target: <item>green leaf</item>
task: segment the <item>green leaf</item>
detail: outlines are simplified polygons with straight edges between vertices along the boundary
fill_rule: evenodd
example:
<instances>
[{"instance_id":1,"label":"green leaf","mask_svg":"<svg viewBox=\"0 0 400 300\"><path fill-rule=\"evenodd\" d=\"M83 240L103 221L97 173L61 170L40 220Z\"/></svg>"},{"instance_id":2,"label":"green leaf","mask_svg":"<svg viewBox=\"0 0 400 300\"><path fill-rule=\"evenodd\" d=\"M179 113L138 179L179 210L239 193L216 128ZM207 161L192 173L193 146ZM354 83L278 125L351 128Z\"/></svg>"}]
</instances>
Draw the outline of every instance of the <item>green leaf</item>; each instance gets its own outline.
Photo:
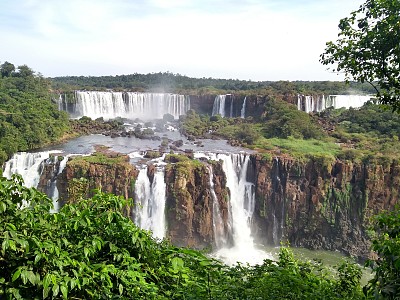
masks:
<instances>
[{"instance_id":1,"label":"green leaf","mask_svg":"<svg viewBox=\"0 0 400 300\"><path fill-rule=\"evenodd\" d=\"M62 284L60 289L64 299L67 299L68 297L68 290L66 286L63 285Z\"/></svg>"},{"instance_id":2,"label":"green leaf","mask_svg":"<svg viewBox=\"0 0 400 300\"><path fill-rule=\"evenodd\" d=\"M14 273L12 277L12 282L13 282L20 277L21 272L21 268L18 268Z\"/></svg>"},{"instance_id":3,"label":"green leaf","mask_svg":"<svg viewBox=\"0 0 400 300\"><path fill-rule=\"evenodd\" d=\"M119 284L119 292L121 296L123 294L123 290L124 288L122 284Z\"/></svg>"},{"instance_id":4,"label":"green leaf","mask_svg":"<svg viewBox=\"0 0 400 300\"><path fill-rule=\"evenodd\" d=\"M84 247L84 253L85 257L88 257L89 253L89 249L86 247Z\"/></svg>"},{"instance_id":5,"label":"green leaf","mask_svg":"<svg viewBox=\"0 0 400 300\"><path fill-rule=\"evenodd\" d=\"M36 264L40 261L42 257L41 253L37 254L35 257L34 264Z\"/></svg>"},{"instance_id":6,"label":"green leaf","mask_svg":"<svg viewBox=\"0 0 400 300\"><path fill-rule=\"evenodd\" d=\"M59 293L59 286L60 285L57 284L53 285L52 289L53 297L57 296Z\"/></svg>"},{"instance_id":7,"label":"green leaf","mask_svg":"<svg viewBox=\"0 0 400 300\"><path fill-rule=\"evenodd\" d=\"M37 278L34 272L32 271L27 271L27 276L28 280L33 284L31 285L35 285L36 284L36 280Z\"/></svg>"}]
</instances>

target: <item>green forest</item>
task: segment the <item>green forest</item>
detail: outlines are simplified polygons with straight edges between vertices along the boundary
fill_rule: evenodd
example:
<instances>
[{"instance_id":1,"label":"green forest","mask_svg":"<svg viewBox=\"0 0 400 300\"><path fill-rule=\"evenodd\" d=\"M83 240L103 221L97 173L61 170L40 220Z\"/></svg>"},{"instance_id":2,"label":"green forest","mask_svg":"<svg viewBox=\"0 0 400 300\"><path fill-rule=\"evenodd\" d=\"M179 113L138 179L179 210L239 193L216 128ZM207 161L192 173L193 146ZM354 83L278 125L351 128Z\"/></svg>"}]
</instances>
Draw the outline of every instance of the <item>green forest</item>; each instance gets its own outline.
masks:
<instances>
[{"instance_id":1,"label":"green forest","mask_svg":"<svg viewBox=\"0 0 400 300\"><path fill-rule=\"evenodd\" d=\"M69 128L68 116L65 112L59 111L57 107L51 100L50 85L50 81L39 74L37 74L26 65L16 67L8 61L0 65L0 141L0 162L2 163L9 158L17 151L25 151L35 149L59 141Z\"/></svg>"},{"instance_id":2,"label":"green forest","mask_svg":"<svg viewBox=\"0 0 400 300\"><path fill-rule=\"evenodd\" d=\"M52 78L52 86L54 90L60 90L64 91L80 89L91 90L107 90L105 89L136 91L142 92L147 91L173 92L177 93L198 95L204 94L233 93L250 95L254 94L261 95L277 93L282 94L288 93L292 94L303 93L345 94L350 94L356 92L363 94L371 94L376 92L367 82L363 84L355 82L311 81L285 81L271 82L267 81L261 82L248 81L235 79L193 78L187 76L165 72L161 73L123 75L94 77L90 76L69 76Z\"/></svg>"}]
</instances>

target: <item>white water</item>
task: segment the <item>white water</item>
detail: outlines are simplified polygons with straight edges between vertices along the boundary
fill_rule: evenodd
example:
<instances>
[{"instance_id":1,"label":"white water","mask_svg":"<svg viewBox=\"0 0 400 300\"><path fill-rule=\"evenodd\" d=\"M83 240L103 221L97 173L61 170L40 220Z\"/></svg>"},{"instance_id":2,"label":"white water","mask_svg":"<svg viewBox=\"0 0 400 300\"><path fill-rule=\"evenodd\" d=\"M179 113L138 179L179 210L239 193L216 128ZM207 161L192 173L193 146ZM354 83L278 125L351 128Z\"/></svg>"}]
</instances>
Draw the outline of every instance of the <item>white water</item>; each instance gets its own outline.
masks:
<instances>
[{"instance_id":1,"label":"white water","mask_svg":"<svg viewBox=\"0 0 400 300\"><path fill-rule=\"evenodd\" d=\"M105 119L112 119L118 117L126 118L132 120L138 118L142 120L161 119L167 113L173 115L176 120L180 115L184 115L190 108L190 100L189 96L175 94L155 93L117 92L83 91L75 91L76 102L75 117L79 117L86 116L94 119L102 117ZM64 106L59 104L59 108ZM62 99L58 101L64 101Z\"/></svg>"},{"instance_id":2,"label":"white water","mask_svg":"<svg viewBox=\"0 0 400 300\"><path fill-rule=\"evenodd\" d=\"M225 107L226 95L217 95L214 101L212 113L212 116L214 116L218 114L222 116L223 117L225 117Z\"/></svg>"},{"instance_id":3,"label":"white water","mask_svg":"<svg viewBox=\"0 0 400 300\"><path fill-rule=\"evenodd\" d=\"M147 172L147 167L140 169L135 185L136 202L134 221L137 225L143 229L152 231L153 236L160 239L164 238L166 229L165 208L166 194L165 196L166 186L164 176L164 168L156 167L156 171L154 175L153 183L151 185Z\"/></svg>"},{"instance_id":4,"label":"white water","mask_svg":"<svg viewBox=\"0 0 400 300\"><path fill-rule=\"evenodd\" d=\"M226 246L227 246L227 237L226 233L224 229L224 223L221 215L220 208L220 207L217 196L215 192L213 178L213 172L212 167L211 165L207 166L207 167L209 171L209 175L210 191L213 203L213 224L214 242L217 250Z\"/></svg>"},{"instance_id":5,"label":"white water","mask_svg":"<svg viewBox=\"0 0 400 300\"><path fill-rule=\"evenodd\" d=\"M347 109L351 107L358 108L364 105L367 101L371 100L372 97L368 95L330 95L326 97L323 94L322 96L298 95L297 105L298 109L304 111L308 113L313 112L320 112L330 107L334 107L336 109L345 107Z\"/></svg>"},{"instance_id":6,"label":"white water","mask_svg":"<svg viewBox=\"0 0 400 300\"><path fill-rule=\"evenodd\" d=\"M245 96L241 110L241 118L245 118L246 104L246 98Z\"/></svg>"},{"instance_id":7,"label":"white water","mask_svg":"<svg viewBox=\"0 0 400 300\"><path fill-rule=\"evenodd\" d=\"M226 176L227 183L230 193L230 214L231 218L230 222L232 227L233 247L222 247L216 250L213 254L216 258L220 259L225 263L229 265L233 265L238 262L252 264L261 264L265 258L272 258L272 256L265 252L256 248L251 232L251 224L255 206L254 183L247 181L247 170L249 162L249 156L245 154L211 154L207 157L214 160L222 160L223 164L223 169ZM204 157L203 154L196 153L195 157ZM216 237L216 241L221 239L224 237ZM217 231L213 233L218 233L221 231Z\"/></svg>"},{"instance_id":8,"label":"white water","mask_svg":"<svg viewBox=\"0 0 400 300\"><path fill-rule=\"evenodd\" d=\"M3 172L3 176L10 179L12 174L17 174L21 175L27 188L34 187L36 188L39 182L42 169L42 164L45 160L49 158L51 151L45 151L43 152L31 153L23 152L19 152L13 155L11 159L6 162L4 168Z\"/></svg>"}]
</instances>

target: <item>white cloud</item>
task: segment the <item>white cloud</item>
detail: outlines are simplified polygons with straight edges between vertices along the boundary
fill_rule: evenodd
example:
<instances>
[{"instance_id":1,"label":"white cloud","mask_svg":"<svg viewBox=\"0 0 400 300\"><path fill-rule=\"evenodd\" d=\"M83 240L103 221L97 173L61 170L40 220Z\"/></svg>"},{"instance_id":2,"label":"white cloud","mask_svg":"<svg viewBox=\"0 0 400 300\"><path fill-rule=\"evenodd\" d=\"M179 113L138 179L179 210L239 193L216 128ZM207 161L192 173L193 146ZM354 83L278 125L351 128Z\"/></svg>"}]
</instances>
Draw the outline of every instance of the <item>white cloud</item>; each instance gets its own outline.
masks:
<instances>
[{"instance_id":1,"label":"white cloud","mask_svg":"<svg viewBox=\"0 0 400 300\"><path fill-rule=\"evenodd\" d=\"M330 1L303 1L301 6L293 4L285 8L280 1L261 2L254 0L245 2L224 0L214 2L205 0L201 9L197 9L200 2L179 0L168 1L154 0L148 2L132 1L57 0L49 1L27 1L22 16L31 27L26 25L24 30L17 28L11 33L0 26L0 33L8 46L3 49L3 55L0 59L21 64L25 63L48 76L65 75L98 75L140 73L167 71L201 77L216 77L261 80L297 79L312 80L338 79L330 74L318 63L319 55L323 50L326 41L335 39L339 19L358 7L360 1L337 0L333 5ZM219 13L209 13L213 8L218 9ZM227 6L226 12L220 12L223 5Z\"/></svg>"}]
</instances>

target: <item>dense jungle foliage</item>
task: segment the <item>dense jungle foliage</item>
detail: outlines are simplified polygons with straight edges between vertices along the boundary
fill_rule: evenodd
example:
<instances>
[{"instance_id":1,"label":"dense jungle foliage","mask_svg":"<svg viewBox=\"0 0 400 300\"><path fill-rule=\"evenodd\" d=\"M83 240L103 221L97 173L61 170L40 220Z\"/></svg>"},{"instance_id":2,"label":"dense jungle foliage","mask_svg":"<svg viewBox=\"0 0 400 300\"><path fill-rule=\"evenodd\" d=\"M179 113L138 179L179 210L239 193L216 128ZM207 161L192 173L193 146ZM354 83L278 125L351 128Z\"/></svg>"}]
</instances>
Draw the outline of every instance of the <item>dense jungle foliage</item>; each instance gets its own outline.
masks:
<instances>
[{"instance_id":1,"label":"dense jungle foliage","mask_svg":"<svg viewBox=\"0 0 400 300\"><path fill-rule=\"evenodd\" d=\"M81 89L92 90L104 90L102 89L145 91L153 91L172 92L197 95L206 94L234 93L241 94L256 94L260 95L269 94L283 94L287 93L292 94L304 93L347 94L357 91L359 93L370 94L376 92L367 84L361 84L354 82L347 83L342 82L322 81L318 82L298 81L293 82L285 81L271 82L273 81L264 81L260 82L248 80L230 79L198 78L193 78L179 74L175 74L168 72L160 73L122 75L112 76L69 76L52 78L52 86L54 90L61 90L65 91Z\"/></svg>"},{"instance_id":2,"label":"dense jungle foliage","mask_svg":"<svg viewBox=\"0 0 400 300\"><path fill-rule=\"evenodd\" d=\"M16 68L13 64L6 62L0 65L0 160L0 164L17 151L24 151L34 149L56 141L60 139L69 127L67 114L58 110L57 106L51 102L50 91L50 83L39 74L37 74L25 65L20 66Z\"/></svg>"},{"instance_id":3,"label":"dense jungle foliage","mask_svg":"<svg viewBox=\"0 0 400 300\"><path fill-rule=\"evenodd\" d=\"M98 192L93 198L84 199L77 194L78 202L63 206L58 213L49 213L52 203L51 199L33 188L25 188L20 177L16 176L10 180L0 179L0 297L6 299L203 299L371 299L375 296L393 300L398 293L400 258L392 258L398 250L399 224L398 212L382 216L376 221L381 230L374 243L374 248L382 257L377 261L375 278L363 290L360 284L361 270L357 266L345 261L337 267L334 273L325 268L317 261L301 261L295 258L290 249L282 247L277 261L265 260L263 264L254 266L236 265L229 268L195 250L174 247L167 242L153 239L149 232L140 229L120 212L131 202L115 195Z\"/></svg>"}]
</instances>

